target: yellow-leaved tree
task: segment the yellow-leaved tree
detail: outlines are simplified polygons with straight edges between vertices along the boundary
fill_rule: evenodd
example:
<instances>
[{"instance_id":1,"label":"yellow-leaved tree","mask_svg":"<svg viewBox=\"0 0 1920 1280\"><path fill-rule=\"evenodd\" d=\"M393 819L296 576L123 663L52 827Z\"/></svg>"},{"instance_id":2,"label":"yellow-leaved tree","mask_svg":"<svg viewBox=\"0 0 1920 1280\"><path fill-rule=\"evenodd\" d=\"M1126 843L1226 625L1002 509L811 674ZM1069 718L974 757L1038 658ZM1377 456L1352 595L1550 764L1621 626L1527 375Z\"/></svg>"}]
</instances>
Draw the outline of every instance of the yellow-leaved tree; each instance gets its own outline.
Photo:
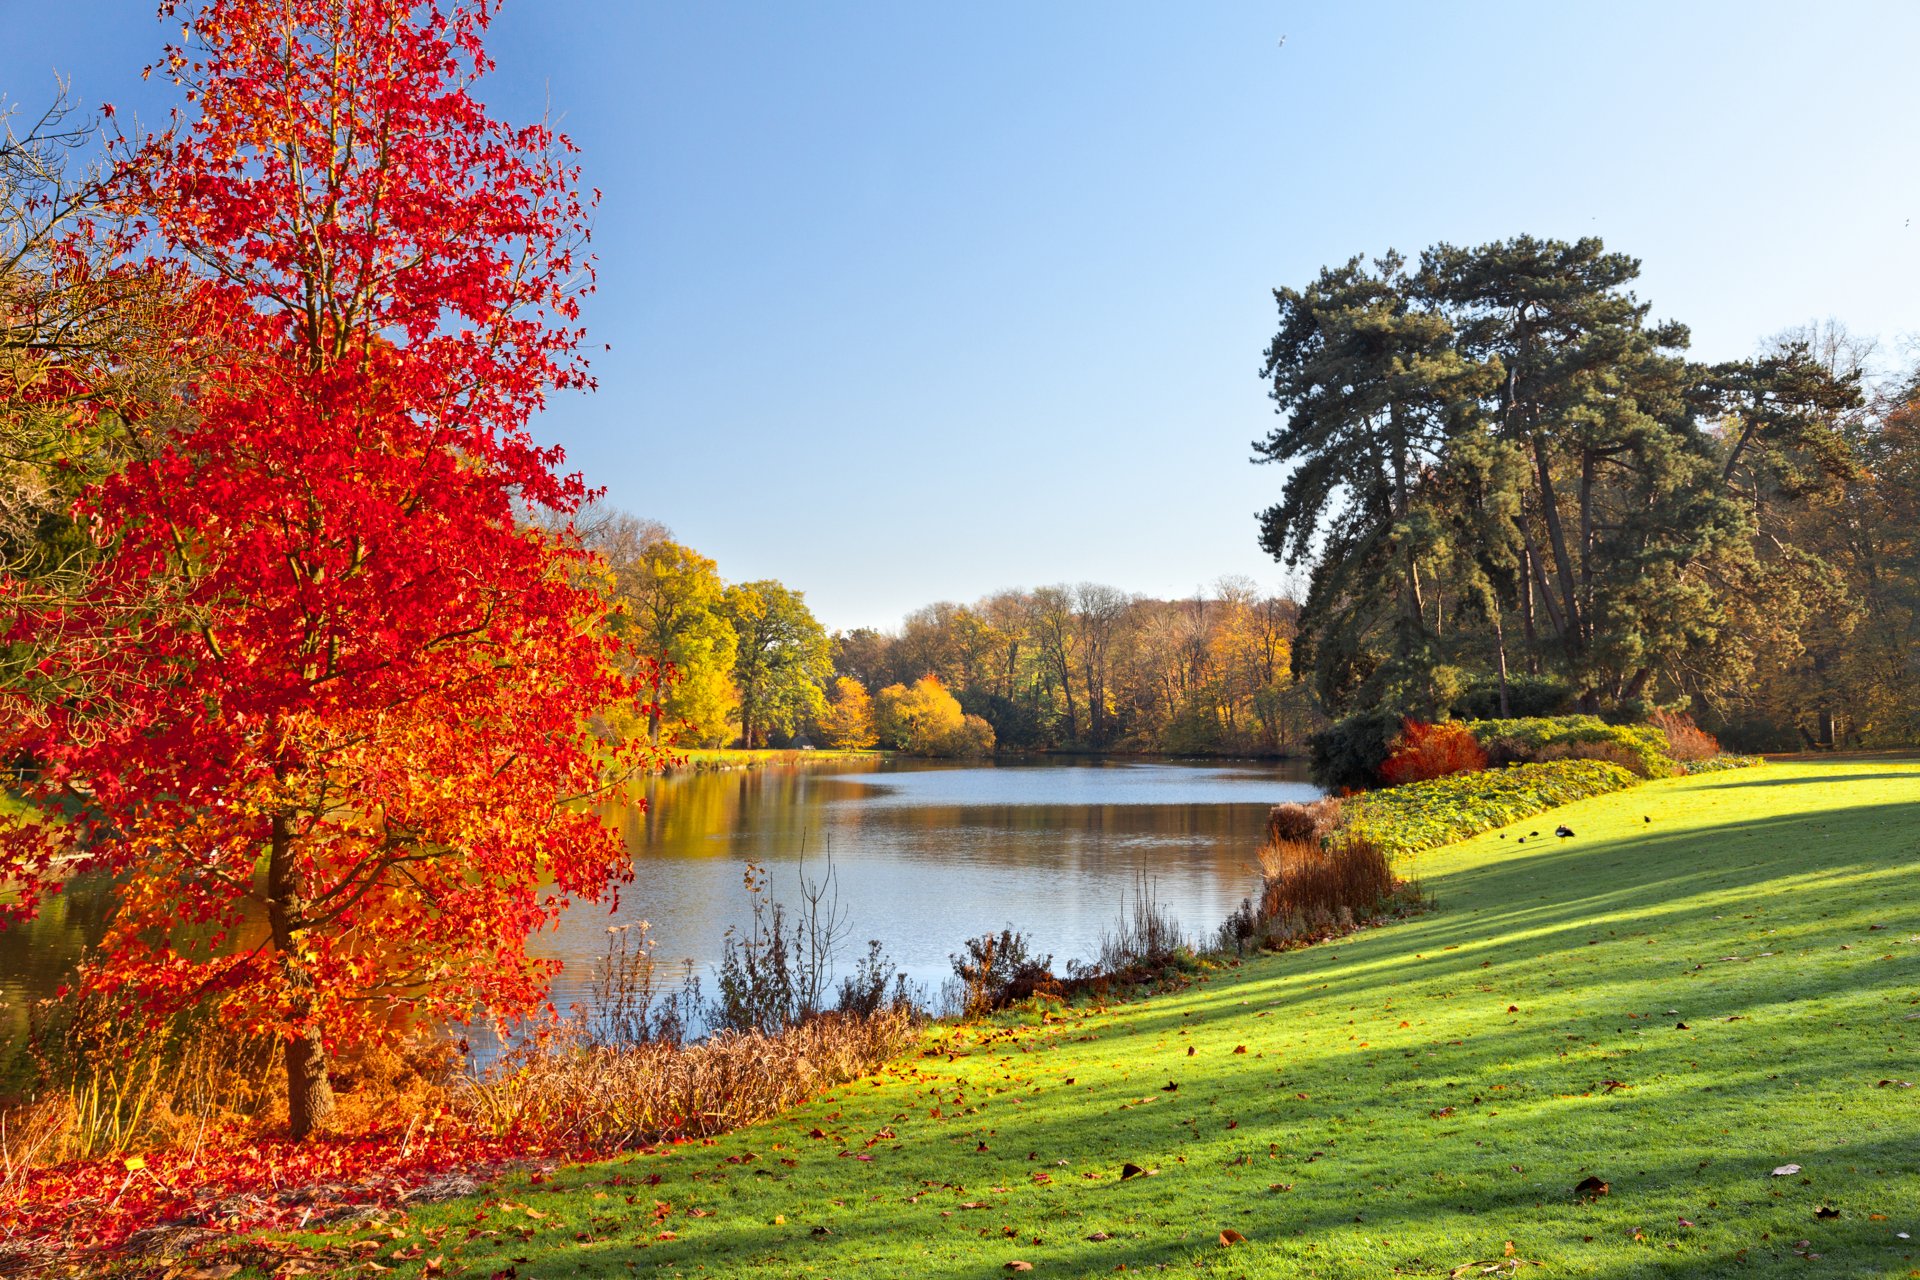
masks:
<instances>
[{"instance_id":1,"label":"yellow-leaved tree","mask_svg":"<svg viewBox=\"0 0 1920 1280\"><path fill-rule=\"evenodd\" d=\"M826 708L818 717L819 728L827 745L840 750L859 750L874 746L878 739L874 718L873 701L864 685L856 679L841 677L836 680L833 695Z\"/></svg>"},{"instance_id":2,"label":"yellow-leaved tree","mask_svg":"<svg viewBox=\"0 0 1920 1280\"><path fill-rule=\"evenodd\" d=\"M649 742L658 745L664 732L681 746L716 746L731 737L731 722L739 702L732 678L738 641L730 621L720 608L725 588L713 560L673 540L669 531L657 523L617 515L594 531L591 540L606 560L620 610L614 624L636 653L670 660L678 675L666 691L661 708L649 717L644 727Z\"/></svg>"},{"instance_id":3,"label":"yellow-leaved tree","mask_svg":"<svg viewBox=\"0 0 1920 1280\"><path fill-rule=\"evenodd\" d=\"M981 756L992 751L996 739L992 728L982 717L965 714L959 702L936 677L927 674L911 685L890 685L880 692L875 720L879 738L884 743L909 754L937 756Z\"/></svg>"}]
</instances>

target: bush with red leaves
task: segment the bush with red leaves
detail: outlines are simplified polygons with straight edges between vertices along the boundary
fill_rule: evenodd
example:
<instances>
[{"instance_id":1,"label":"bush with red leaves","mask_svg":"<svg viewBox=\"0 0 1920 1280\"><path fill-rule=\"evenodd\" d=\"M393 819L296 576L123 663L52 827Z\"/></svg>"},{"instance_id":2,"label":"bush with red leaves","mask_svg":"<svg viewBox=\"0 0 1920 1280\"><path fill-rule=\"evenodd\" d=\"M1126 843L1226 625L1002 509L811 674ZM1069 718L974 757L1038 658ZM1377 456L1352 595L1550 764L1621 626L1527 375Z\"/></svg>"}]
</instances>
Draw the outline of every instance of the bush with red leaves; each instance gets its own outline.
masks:
<instances>
[{"instance_id":1,"label":"bush with red leaves","mask_svg":"<svg viewBox=\"0 0 1920 1280\"><path fill-rule=\"evenodd\" d=\"M1720 745L1714 736L1697 727L1688 714L1657 711L1651 716L1651 721L1666 735L1669 755L1673 760L1685 763L1710 759L1720 754Z\"/></svg>"},{"instance_id":2,"label":"bush with red leaves","mask_svg":"<svg viewBox=\"0 0 1920 1280\"><path fill-rule=\"evenodd\" d=\"M1468 730L1458 722L1431 724L1408 719L1403 722L1401 735L1379 771L1382 782L1389 786L1434 779L1458 773L1482 771L1488 767L1488 755Z\"/></svg>"}]
</instances>

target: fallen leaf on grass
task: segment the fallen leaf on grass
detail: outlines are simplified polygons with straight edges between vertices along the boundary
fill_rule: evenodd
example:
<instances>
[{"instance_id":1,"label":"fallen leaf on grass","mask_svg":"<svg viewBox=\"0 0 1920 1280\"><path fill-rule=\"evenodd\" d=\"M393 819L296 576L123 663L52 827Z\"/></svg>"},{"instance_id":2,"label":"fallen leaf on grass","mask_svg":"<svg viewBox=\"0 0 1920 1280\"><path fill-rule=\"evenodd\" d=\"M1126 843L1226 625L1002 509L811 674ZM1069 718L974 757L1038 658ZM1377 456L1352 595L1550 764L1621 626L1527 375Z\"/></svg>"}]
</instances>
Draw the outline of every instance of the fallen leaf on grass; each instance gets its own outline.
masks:
<instances>
[{"instance_id":1,"label":"fallen leaf on grass","mask_svg":"<svg viewBox=\"0 0 1920 1280\"><path fill-rule=\"evenodd\" d=\"M1104 1242L1112 1239L1111 1234L1104 1232L1096 1232L1086 1237L1087 1240L1093 1242Z\"/></svg>"},{"instance_id":2,"label":"fallen leaf on grass","mask_svg":"<svg viewBox=\"0 0 1920 1280\"><path fill-rule=\"evenodd\" d=\"M1230 1228L1221 1230L1218 1237L1219 1244L1223 1247L1229 1247L1236 1244L1245 1243L1247 1238L1241 1233L1236 1230Z\"/></svg>"},{"instance_id":3,"label":"fallen leaf on grass","mask_svg":"<svg viewBox=\"0 0 1920 1280\"><path fill-rule=\"evenodd\" d=\"M1032 1271L1033 1267L1031 1263L1021 1260L1013 1260L1005 1263L1005 1270L1012 1272L1023 1272Z\"/></svg>"},{"instance_id":4,"label":"fallen leaf on grass","mask_svg":"<svg viewBox=\"0 0 1920 1280\"><path fill-rule=\"evenodd\" d=\"M1246 1045L1242 1044L1237 1046L1231 1051L1235 1054L1246 1054L1248 1050Z\"/></svg>"},{"instance_id":5,"label":"fallen leaf on grass","mask_svg":"<svg viewBox=\"0 0 1920 1280\"><path fill-rule=\"evenodd\" d=\"M1271 1192L1285 1192L1293 1190L1293 1183L1275 1183L1269 1185L1268 1190Z\"/></svg>"},{"instance_id":6,"label":"fallen leaf on grass","mask_svg":"<svg viewBox=\"0 0 1920 1280\"><path fill-rule=\"evenodd\" d=\"M1163 1092L1170 1092L1177 1091L1180 1086L1177 1082L1171 1081L1160 1090Z\"/></svg>"},{"instance_id":7,"label":"fallen leaf on grass","mask_svg":"<svg viewBox=\"0 0 1920 1280\"><path fill-rule=\"evenodd\" d=\"M1826 1205L1821 1205L1815 1209L1813 1215L1816 1219L1825 1220L1835 1219L1841 1216L1841 1212Z\"/></svg>"},{"instance_id":8,"label":"fallen leaf on grass","mask_svg":"<svg viewBox=\"0 0 1920 1280\"><path fill-rule=\"evenodd\" d=\"M1131 1162L1127 1162L1122 1165L1120 1176L1122 1181L1143 1175L1145 1170L1141 1167Z\"/></svg>"},{"instance_id":9,"label":"fallen leaf on grass","mask_svg":"<svg viewBox=\"0 0 1920 1280\"><path fill-rule=\"evenodd\" d=\"M958 1205L958 1208L962 1210L984 1210L992 1207L989 1202L975 1201L973 1202L965 1202Z\"/></svg>"},{"instance_id":10,"label":"fallen leaf on grass","mask_svg":"<svg viewBox=\"0 0 1920 1280\"><path fill-rule=\"evenodd\" d=\"M1596 1176L1589 1176L1576 1185L1574 1192L1576 1197L1590 1199L1608 1195L1610 1191L1610 1184Z\"/></svg>"},{"instance_id":11,"label":"fallen leaf on grass","mask_svg":"<svg viewBox=\"0 0 1920 1280\"><path fill-rule=\"evenodd\" d=\"M1790 1163L1774 1168L1770 1175L1774 1177L1787 1177L1801 1172L1802 1166L1796 1163Z\"/></svg>"}]
</instances>

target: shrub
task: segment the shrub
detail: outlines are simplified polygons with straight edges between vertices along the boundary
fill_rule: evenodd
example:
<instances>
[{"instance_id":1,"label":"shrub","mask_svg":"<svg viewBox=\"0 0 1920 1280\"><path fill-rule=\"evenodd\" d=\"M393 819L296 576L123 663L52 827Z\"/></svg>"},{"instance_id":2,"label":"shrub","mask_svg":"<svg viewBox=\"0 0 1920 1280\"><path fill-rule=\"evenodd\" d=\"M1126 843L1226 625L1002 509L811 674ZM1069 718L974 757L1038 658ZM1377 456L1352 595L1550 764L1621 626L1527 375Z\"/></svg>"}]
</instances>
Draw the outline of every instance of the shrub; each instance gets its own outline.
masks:
<instances>
[{"instance_id":1,"label":"shrub","mask_svg":"<svg viewBox=\"0 0 1920 1280\"><path fill-rule=\"evenodd\" d=\"M588 981L589 1007L578 1012L583 1036L596 1045L655 1043L682 1044L702 1017L703 1005L699 979L690 960L683 966L679 989L668 991L661 982L662 969L654 957L649 922L643 921L607 928L607 953L595 964Z\"/></svg>"},{"instance_id":2,"label":"shrub","mask_svg":"<svg viewBox=\"0 0 1920 1280\"><path fill-rule=\"evenodd\" d=\"M1026 936L1008 927L997 936L990 933L965 941L965 954L949 956L953 970L963 989L963 1013L972 1017L998 1009L1039 992L1057 993L1060 985L1051 970L1052 956L1032 957Z\"/></svg>"},{"instance_id":3,"label":"shrub","mask_svg":"<svg viewBox=\"0 0 1920 1280\"><path fill-rule=\"evenodd\" d=\"M1617 765L1593 760L1567 759L1456 775L1377 791L1347 800L1345 830L1350 836L1373 843L1390 856L1397 857L1446 844L1573 801L1636 785L1633 773Z\"/></svg>"},{"instance_id":4,"label":"shrub","mask_svg":"<svg viewBox=\"0 0 1920 1280\"><path fill-rule=\"evenodd\" d=\"M1674 772L1665 734L1652 725L1612 725L1593 715L1471 721L1464 726L1486 748L1491 766L1542 762L1570 757L1571 751L1552 752L1548 749L1586 743L1612 743L1624 754L1610 758L1633 761L1625 766L1642 778L1668 777Z\"/></svg>"},{"instance_id":5,"label":"shrub","mask_svg":"<svg viewBox=\"0 0 1920 1280\"><path fill-rule=\"evenodd\" d=\"M1720 755L1708 759L1686 762L1680 766L1683 773L1690 775L1756 767L1765 764L1763 757L1755 755Z\"/></svg>"},{"instance_id":6,"label":"shrub","mask_svg":"<svg viewBox=\"0 0 1920 1280\"><path fill-rule=\"evenodd\" d=\"M1684 763L1704 761L1720 754L1720 744L1712 735L1701 730L1687 714L1656 711L1651 717L1652 723L1665 735L1668 754L1672 760Z\"/></svg>"},{"instance_id":7,"label":"shrub","mask_svg":"<svg viewBox=\"0 0 1920 1280\"><path fill-rule=\"evenodd\" d=\"M1473 735L1457 721L1431 724L1409 719L1403 722L1401 735L1378 771L1381 781L1389 786L1428 780L1460 773L1481 771L1487 767L1489 757Z\"/></svg>"},{"instance_id":8,"label":"shrub","mask_svg":"<svg viewBox=\"0 0 1920 1280\"><path fill-rule=\"evenodd\" d=\"M867 954L856 962L854 972L842 979L835 1006L839 1014L869 1017L885 1009L910 1010L915 1006L905 973L898 971L879 940L870 940Z\"/></svg>"},{"instance_id":9,"label":"shrub","mask_svg":"<svg viewBox=\"0 0 1920 1280\"><path fill-rule=\"evenodd\" d=\"M1341 812L1341 799L1329 796L1309 803L1286 803L1270 808L1267 829L1267 843L1284 840L1301 841L1316 841L1324 839L1339 823Z\"/></svg>"},{"instance_id":10,"label":"shrub","mask_svg":"<svg viewBox=\"0 0 1920 1280\"><path fill-rule=\"evenodd\" d=\"M1317 785L1332 792L1364 790L1378 785L1378 769L1386 759L1401 728L1400 717L1384 712L1368 712L1347 717L1308 737L1311 776Z\"/></svg>"}]
</instances>

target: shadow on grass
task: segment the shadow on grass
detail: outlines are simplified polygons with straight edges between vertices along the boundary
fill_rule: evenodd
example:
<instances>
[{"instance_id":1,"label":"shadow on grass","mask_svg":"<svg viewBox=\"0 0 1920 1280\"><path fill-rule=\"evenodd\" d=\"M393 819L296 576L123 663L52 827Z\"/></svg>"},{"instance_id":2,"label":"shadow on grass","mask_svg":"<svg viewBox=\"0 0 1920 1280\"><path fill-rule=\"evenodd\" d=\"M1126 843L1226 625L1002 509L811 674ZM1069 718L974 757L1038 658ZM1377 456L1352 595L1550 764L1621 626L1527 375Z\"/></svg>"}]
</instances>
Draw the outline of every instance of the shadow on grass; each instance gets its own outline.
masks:
<instances>
[{"instance_id":1,"label":"shadow on grass","mask_svg":"<svg viewBox=\"0 0 1920 1280\"><path fill-rule=\"evenodd\" d=\"M1920 829L1920 786L1913 798L1726 821L1696 809L1683 831L1570 816L1582 837L1431 875L1441 911L1214 975L1182 993L988 1041L986 1028L944 1032L961 1056L906 1059L879 1088L866 1082L708 1147L562 1176L585 1188L619 1170L662 1173L609 1238L492 1246L499 1256L536 1255L520 1275L662 1272L997 1275L1015 1258L1056 1276L1158 1267L1251 1274L1444 1273L1514 1240L1517 1254L1586 1275L1901 1274L1917 1265L1893 1231L1920 1191L1920 1095L1895 1077L1918 1078L1920 907L1906 891ZM682 1240L659 1241L644 1211L656 1198L680 1211L696 1203L713 1215L672 1221ZM1606 1198L1581 1203L1573 1187L1590 1174L1611 1184ZM1116 1181L1125 1160L1161 1171L1156 1177ZM1222 1250L1216 1239L1228 1227L1252 1242ZM1769 1176L1791 1161L1802 1175Z\"/></svg>"}]
</instances>

